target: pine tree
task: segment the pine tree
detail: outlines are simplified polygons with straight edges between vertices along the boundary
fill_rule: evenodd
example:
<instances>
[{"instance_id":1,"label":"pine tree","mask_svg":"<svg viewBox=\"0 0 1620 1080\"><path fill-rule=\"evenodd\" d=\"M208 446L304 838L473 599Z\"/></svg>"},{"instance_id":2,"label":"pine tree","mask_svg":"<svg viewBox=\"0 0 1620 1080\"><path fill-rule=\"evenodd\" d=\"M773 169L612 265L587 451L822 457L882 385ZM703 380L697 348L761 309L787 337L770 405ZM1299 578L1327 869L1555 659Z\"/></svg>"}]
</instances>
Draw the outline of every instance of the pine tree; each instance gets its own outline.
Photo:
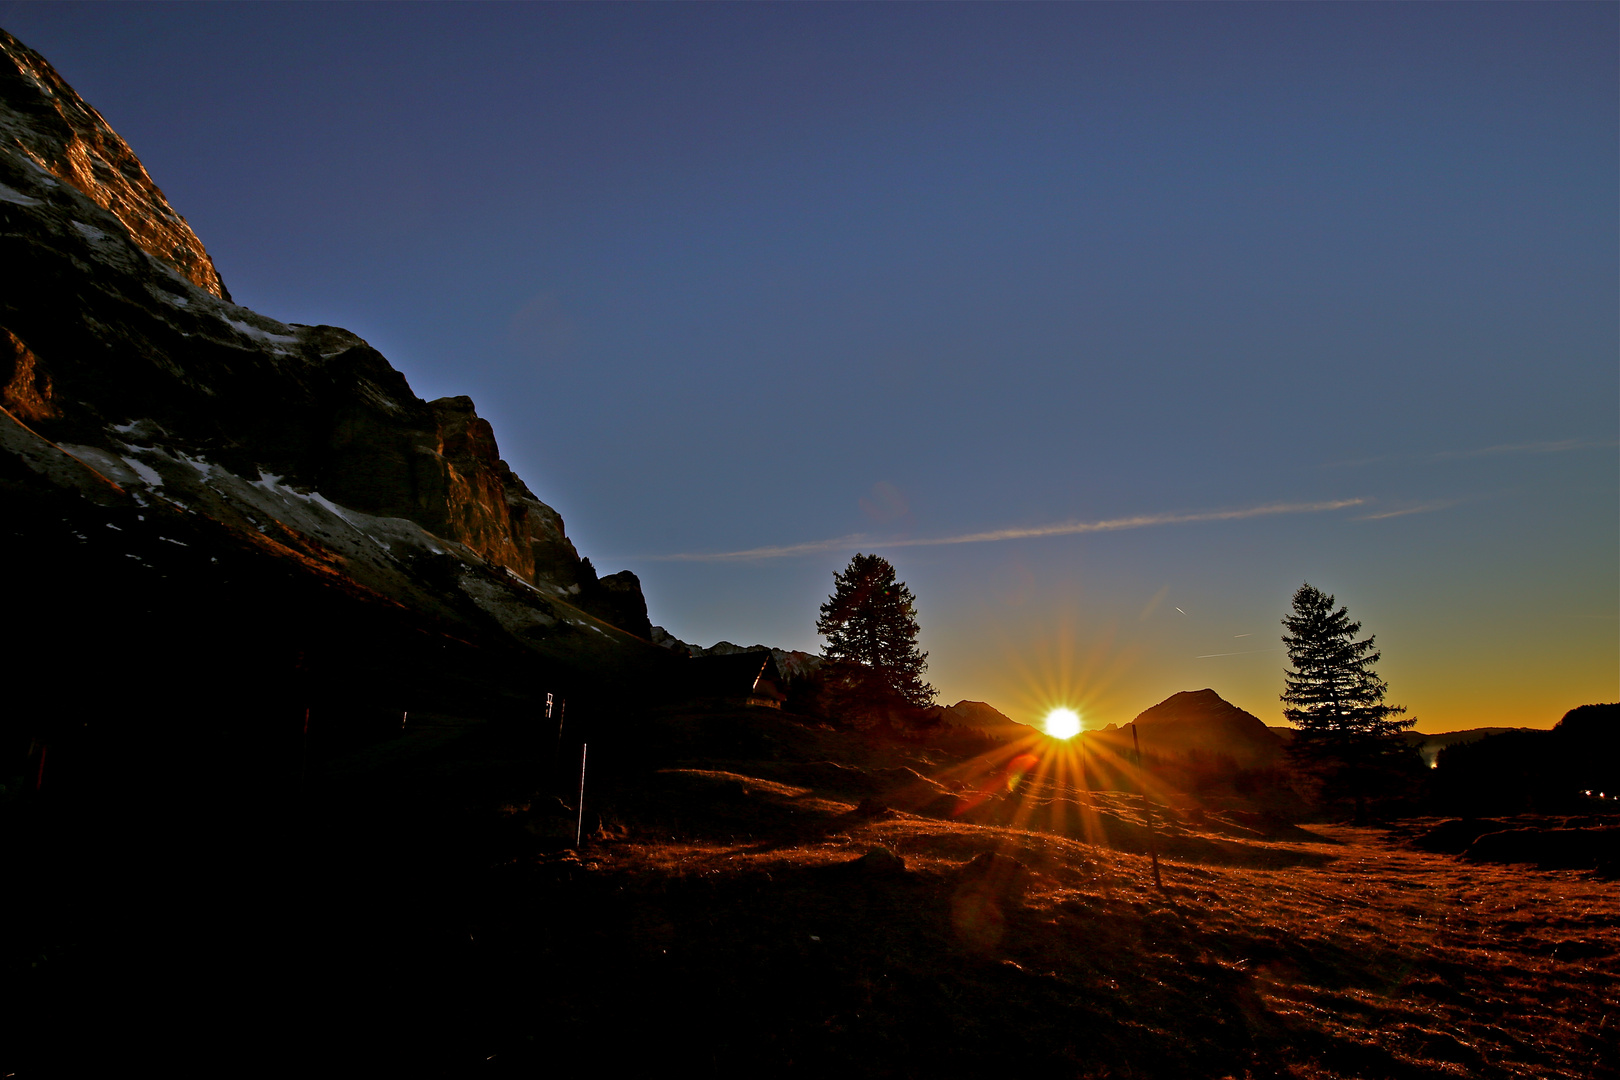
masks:
<instances>
[{"instance_id":1,"label":"pine tree","mask_svg":"<svg viewBox=\"0 0 1620 1080\"><path fill-rule=\"evenodd\" d=\"M823 654L831 660L854 662L872 670L892 690L912 705L924 708L932 703L935 690L922 680L927 654L919 651L915 642L920 628L915 615L915 596L903 582L896 582L894 566L880 556L857 554L843 573L834 573L835 591L821 607L816 630L828 639Z\"/></svg>"},{"instance_id":2,"label":"pine tree","mask_svg":"<svg viewBox=\"0 0 1620 1080\"><path fill-rule=\"evenodd\" d=\"M1373 636L1357 641L1362 624L1350 620L1346 606L1334 610L1335 598L1305 583L1294 593L1292 612L1281 621L1288 632L1282 637L1292 670L1285 671L1284 716L1299 729L1289 750L1295 759L1321 776L1330 793L1353 796L1358 820L1363 817L1365 797L1409 754L1399 734L1417 723L1402 707L1383 703L1387 685L1372 668L1381 659Z\"/></svg>"}]
</instances>

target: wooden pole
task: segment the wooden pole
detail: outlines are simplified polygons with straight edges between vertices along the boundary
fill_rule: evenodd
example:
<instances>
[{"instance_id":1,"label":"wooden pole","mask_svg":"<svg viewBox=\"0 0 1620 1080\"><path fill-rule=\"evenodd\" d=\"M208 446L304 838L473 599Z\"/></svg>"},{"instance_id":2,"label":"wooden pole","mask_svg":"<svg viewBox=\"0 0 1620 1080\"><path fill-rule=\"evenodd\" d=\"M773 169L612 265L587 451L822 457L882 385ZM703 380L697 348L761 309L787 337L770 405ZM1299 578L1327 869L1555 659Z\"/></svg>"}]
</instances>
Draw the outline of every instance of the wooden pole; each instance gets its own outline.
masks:
<instances>
[{"instance_id":1,"label":"wooden pole","mask_svg":"<svg viewBox=\"0 0 1620 1080\"><path fill-rule=\"evenodd\" d=\"M1143 812L1148 834L1148 845L1155 888L1162 889L1162 883L1156 849L1156 837L1154 821L1143 773L1137 724L1131 723L1136 770Z\"/></svg>"},{"instance_id":2,"label":"wooden pole","mask_svg":"<svg viewBox=\"0 0 1620 1080\"><path fill-rule=\"evenodd\" d=\"M550 782L554 785L560 781L560 759L562 738L564 727L564 715L563 702L559 701L555 713L557 724L553 750L550 777ZM553 715L551 695L547 694L547 719Z\"/></svg>"},{"instance_id":3,"label":"wooden pole","mask_svg":"<svg viewBox=\"0 0 1620 1080\"><path fill-rule=\"evenodd\" d=\"M586 766L586 759L588 744L582 744L579 791L577 804L576 845L576 851L580 848L582 841L583 819Z\"/></svg>"},{"instance_id":4,"label":"wooden pole","mask_svg":"<svg viewBox=\"0 0 1620 1080\"><path fill-rule=\"evenodd\" d=\"M1077 737L1080 742L1080 767L1081 785L1084 792L1085 807L1089 810L1094 809L1091 793L1093 789L1093 782L1090 773L1089 750L1089 741L1085 733L1081 732Z\"/></svg>"}]
</instances>

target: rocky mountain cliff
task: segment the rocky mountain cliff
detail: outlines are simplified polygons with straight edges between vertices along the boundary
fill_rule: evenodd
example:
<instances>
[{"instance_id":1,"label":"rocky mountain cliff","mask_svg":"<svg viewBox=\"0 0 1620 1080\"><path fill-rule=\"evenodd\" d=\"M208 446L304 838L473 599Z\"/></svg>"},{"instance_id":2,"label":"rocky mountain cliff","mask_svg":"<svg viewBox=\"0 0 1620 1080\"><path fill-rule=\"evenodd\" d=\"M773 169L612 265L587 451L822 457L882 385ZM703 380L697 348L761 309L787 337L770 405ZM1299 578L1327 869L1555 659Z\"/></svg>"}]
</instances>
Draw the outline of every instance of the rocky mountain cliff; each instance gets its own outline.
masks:
<instances>
[{"instance_id":1,"label":"rocky mountain cliff","mask_svg":"<svg viewBox=\"0 0 1620 1080\"><path fill-rule=\"evenodd\" d=\"M38 169L72 186L114 217L140 248L170 264L192 283L221 299L230 299L212 261L185 220L172 209L127 144L106 123L99 113L79 97L43 58L0 29L0 100L6 104L0 115L0 138L9 153L20 153Z\"/></svg>"},{"instance_id":2,"label":"rocky mountain cliff","mask_svg":"<svg viewBox=\"0 0 1620 1080\"><path fill-rule=\"evenodd\" d=\"M206 694L189 675L177 684L198 709L253 667L306 687L318 666L326 683L363 697L387 682L378 672L419 679L445 656L495 647L559 674L659 661L638 580L627 572L600 578L567 537L562 520L501 460L493 431L466 396L423 402L385 358L354 334L336 327L287 324L234 304L204 247L121 138L34 52L0 30L0 486L6 512L0 524L18 666L89 662L83 646L69 648L51 635L98 642L152 667L187 646L211 657ZM58 691L41 713L73 714Z\"/></svg>"},{"instance_id":3,"label":"rocky mountain cliff","mask_svg":"<svg viewBox=\"0 0 1620 1080\"><path fill-rule=\"evenodd\" d=\"M233 477L265 492L255 502L325 501L347 512L410 522L464 556L503 568L551 598L568 600L644 639L650 631L634 577L616 576L604 589L569 541L558 513L538 499L500 458L493 431L466 396L424 402L412 393L404 377L359 337L335 327L284 324L233 304L202 244L157 188L126 143L34 52L0 30L0 393L11 417L51 443L88 446L124 488L183 493L167 476L177 467ZM432 552L433 540L413 545Z\"/></svg>"}]
</instances>

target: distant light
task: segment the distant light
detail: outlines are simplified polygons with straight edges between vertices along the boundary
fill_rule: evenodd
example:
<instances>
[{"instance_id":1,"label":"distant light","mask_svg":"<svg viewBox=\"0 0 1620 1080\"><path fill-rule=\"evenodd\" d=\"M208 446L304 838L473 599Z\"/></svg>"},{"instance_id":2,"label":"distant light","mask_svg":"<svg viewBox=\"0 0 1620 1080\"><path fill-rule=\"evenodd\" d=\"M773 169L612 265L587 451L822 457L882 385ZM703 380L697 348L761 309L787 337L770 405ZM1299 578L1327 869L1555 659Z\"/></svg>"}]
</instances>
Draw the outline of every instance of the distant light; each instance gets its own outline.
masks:
<instances>
[{"instance_id":1,"label":"distant light","mask_svg":"<svg viewBox=\"0 0 1620 1080\"><path fill-rule=\"evenodd\" d=\"M1081 731L1081 721L1077 712L1068 708L1055 708L1048 713L1043 721L1043 728L1050 737L1061 739L1070 739Z\"/></svg>"}]
</instances>

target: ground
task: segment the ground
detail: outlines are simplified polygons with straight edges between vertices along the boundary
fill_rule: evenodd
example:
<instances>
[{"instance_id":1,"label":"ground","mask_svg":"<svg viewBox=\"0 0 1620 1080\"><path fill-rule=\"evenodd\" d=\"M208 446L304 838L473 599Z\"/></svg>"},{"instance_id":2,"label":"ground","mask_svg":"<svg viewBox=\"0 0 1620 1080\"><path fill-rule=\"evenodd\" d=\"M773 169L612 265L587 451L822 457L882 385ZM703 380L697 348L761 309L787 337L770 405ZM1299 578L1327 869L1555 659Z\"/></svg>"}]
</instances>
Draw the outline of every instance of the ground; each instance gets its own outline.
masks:
<instances>
[{"instance_id":1,"label":"ground","mask_svg":"<svg viewBox=\"0 0 1620 1080\"><path fill-rule=\"evenodd\" d=\"M268 1061L438 1075L642 1075L675 1067L712 1075L954 1076L1023 1070L1093 1077L1596 1077L1620 1075L1620 987L1611 973L1620 951L1620 898L1591 872L1472 864L1410 845L1429 823L1288 825L1224 805L1156 807L1149 835L1137 796L1015 781L971 755L768 713L667 711L627 716L591 735L583 820L577 813L578 747L535 725L413 716L414 732L343 759L317 763L299 785L257 808L213 806L241 826L159 838L129 819L64 824L35 807L11 822L26 872L8 971L28 1002L3 1071L21 1076L71 1073L88 1060L163 1061L178 1073ZM1145 852L1150 839L1161 856L1158 888Z\"/></svg>"}]
</instances>

